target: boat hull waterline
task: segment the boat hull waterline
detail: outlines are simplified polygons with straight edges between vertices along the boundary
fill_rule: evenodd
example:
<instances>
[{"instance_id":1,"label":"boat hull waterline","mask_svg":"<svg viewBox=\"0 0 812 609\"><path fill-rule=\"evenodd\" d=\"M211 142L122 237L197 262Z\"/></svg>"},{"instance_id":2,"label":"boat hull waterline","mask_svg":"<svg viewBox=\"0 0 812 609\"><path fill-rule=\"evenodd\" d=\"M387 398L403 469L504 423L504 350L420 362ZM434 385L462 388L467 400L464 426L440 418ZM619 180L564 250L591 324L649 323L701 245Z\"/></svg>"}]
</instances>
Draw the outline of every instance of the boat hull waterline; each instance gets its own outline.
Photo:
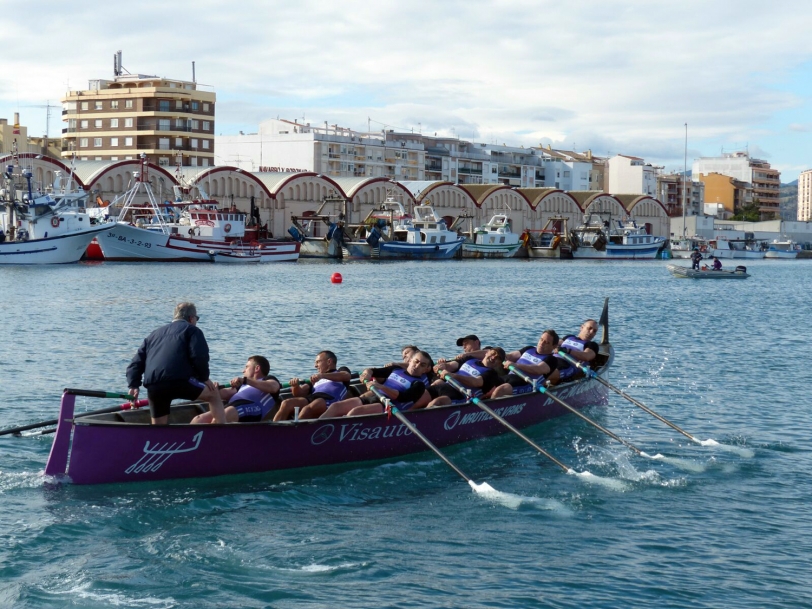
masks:
<instances>
[{"instance_id":1,"label":"boat hull waterline","mask_svg":"<svg viewBox=\"0 0 812 609\"><path fill-rule=\"evenodd\" d=\"M95 484L205 477L263 472L395 458L427 450L426 446L396 418L381 415L280 423L250 423L219 425L179 425L157 426L109 421L91 421L91 417L74 420L75 395L64 393L62 399L57 430L45 474L80 484ZM505 433L505 428L472 403L404 413L432 442L441 447ZM519 429L569 413L550 398L538 392L488 401L490 407ZM552 393L575 408L606 404L606 387L594 379L584 379L552 389Z\"/></svg>"},{"instance_id":2,"label":"boat hull waterline","mask_svg":"<svg viewBox=\"0 0 812 609\"><path fill-rule=\"evenodd\" d=\"M6 241L0 244L0 264L65 264L79 261L90 243L105 227L101 226L94 226L88 230L26 241Z\"/></svg>"}]
</instances>

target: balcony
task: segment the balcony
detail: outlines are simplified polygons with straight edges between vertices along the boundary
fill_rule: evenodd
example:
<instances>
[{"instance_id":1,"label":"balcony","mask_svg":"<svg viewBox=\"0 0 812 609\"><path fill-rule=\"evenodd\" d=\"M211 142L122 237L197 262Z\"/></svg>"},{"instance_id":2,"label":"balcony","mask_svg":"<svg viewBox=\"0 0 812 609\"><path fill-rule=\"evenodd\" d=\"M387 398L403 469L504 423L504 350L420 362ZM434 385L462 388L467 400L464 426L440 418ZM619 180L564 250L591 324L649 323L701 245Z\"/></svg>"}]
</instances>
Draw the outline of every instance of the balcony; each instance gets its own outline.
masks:
<instances>
[{"instance_id":1,"label":"balcony","mask_svg":"<svg viewBox=\"0 0 812 609\"><path fill-rule=\"evenodd\" d=\"M459 166L458 171L460 174L475 175L482 175L482 169L480 168L478 169L470 167L463 166Z\"/></svg>"}]
</instances>

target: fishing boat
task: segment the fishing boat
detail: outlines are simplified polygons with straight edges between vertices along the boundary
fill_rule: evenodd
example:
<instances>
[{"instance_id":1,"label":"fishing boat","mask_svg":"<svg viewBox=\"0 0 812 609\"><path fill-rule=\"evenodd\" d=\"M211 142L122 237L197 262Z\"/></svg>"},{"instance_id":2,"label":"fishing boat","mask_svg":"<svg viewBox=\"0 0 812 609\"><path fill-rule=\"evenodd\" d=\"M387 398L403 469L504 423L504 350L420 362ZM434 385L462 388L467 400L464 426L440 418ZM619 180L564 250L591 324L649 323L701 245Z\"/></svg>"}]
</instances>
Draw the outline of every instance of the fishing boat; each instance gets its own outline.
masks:
<instances>
[{"instance_id":1,"label":"fishing boat","mask_svg":"<svg viewBox=\"0 0 812 609\"><path fill-rule=\"evenodd\" d=\"M292 238L301 243L300 258L342 258L345 237L343 228L347 217L347 202L344 197L336 196L326 196L316 211L306 215L296 216L291 216L291 226L288 231ZM336 215L323 214L324 207L330 203L340 205L341 211ZM326 228L326 233L323 237L316 235L323 224Z\"/></svg>"},{"instance_id":2,"label":"fishing boat","mask_svg":"<svg viewBox=\"0 0 812 609\"><path fill-rule=\"evenodd\" d=\"M703 279L745 279L750 277L745 266L738 266L733 270L714 270L705 266L697 270L679 265L668 264L666 268L673 276L680 278Z\"/></svg>"},{"instance_id":3,"label":"fishing boat","mask_svg":"<svg viewBox=\"0 0 812 609\"><path fill-rule=\"evenodd\" d=\"M665 238L649 235L644 227L638 227L635 221L631 220L622 221L618 220L616 226L612 228L611 219L605 220L598 214L589 214L584 220L583 224L573 230L570 236L574 258L579 259L654 259L664 244Z\"/></svg>"},{"instance_id":4,"label":"fishing boat","mask_svg":"<svg viewBox=\"0 0 812 609\"><path fill-rule=\"evenodd\" d=\"M27 265L75 263L81 259L88 245L105 227L94 222L86 210L87 193L79 188L71 189L72 176L63 187L59 171L50 192L35 190L32 185L33 174L30 169L20 170L16 162L7 167L2 177L3 187L0 192L0 264L23 264ZM21 183L23 179L27 182L27 187Z\"/></svg>"},{"instance_id":5,"label":"fishing boat","mask_svg":"<svg viewBox=\"0 0 812 609\"><path fill-rule=\"evenodd\" d=\"M799 251L797 244L790 239L774 239L769 245L768 249L764 254L764 258L775 259L793 259L797 258Z\"/></svg>"},{"instance_id":6,"label":"fishing boat","mask_svg":"<svg viewBox=\"0 0 812 609\"><path fill-rule=\"evenodd\" d=\"M688 237L681 239L670 239L670 248L672 258L683 259L690 259L695 248L706 254L708 248L706 240L698 237Z\"/></svg>"},{"instance_id":7,"label":"fishing boat","mask_svg":"<svg viewBox=\"0 0 812 609\"><path fill-rule=\"evenodd\" d=\"M454 257L464 242L464 238L454 231L449 230L444 219L439 216L430 204L415 206L413 215L407 212L402 202L388 197L379 209L372 211L365 222L368 226L364 240L354 240L344 243L344 255L349 258L365 257L387 259L446 259Z\"/></svg>"},{"instance_id":8,"label":"fishing boat","mask_svg":"<svg viewBox=\"0 0 812 609\"><path fill-rule=\"evenodd\" d=\"M114 483L217 476L283 470L397 458L427 450L427 446L398 418L382 414L326 419L230 424L190 425L190 419L208 409L204 404L189 402L172 405L168 426L150 426L149 412L132 410L78 417L75 407L77 397L100 394L76 389L66 389L62 396L55 436L45 471L46 475L78 484ZM483 400L490 408L517 428L524 428L570 412L553 400L551 395L577 409L606 403L606 388L598 379L588 376L540 392ZM401 413L439 448L504 433L506 429L473 402L436 407ZM605 303L601 320L603 335L594 369L602 376L607 373L613 358L613 350L608 340L608 307Z\"/></svg>"},{"instance_id":9,"label":"fishing boat","mask_svg":"<svg viewBox=\"0 0 812 609\"><path fill-rule=\"evenodd\" d=\"M96 238L106 261L206 261L229 260L223 254L231 255L231 260L245 260L258 253L260 262L283 261L295 261L299 258L300 243L296 241L269 241L257 242L245 240L246 214L235 209L220 209L216 201L206 200L177 201L172 204L159 204L150 185L146 157L142 154L140 170L134 174L134 182L130 189L110 204L108 213L118 211L117 220L107 224ZM135 203L141 193L148 199L142 203Z\"/></svg>"},{"instance_id":10,"label":"fishing boat","mask_svg":"<svg viewBox=\"0 0 812 609\"><path fill-rule=\"evenodd\" d=\"M503 213L496 213L487 223L472 230L469 238L464 241L461 250L462 258L510 258L517 252L521 245L518 234L512 232L507 214Z\"/></svg>"},{"instance_id":11,"label":"fishing boat","mask_svg":"<svg viewBox=\"0 0 812 609\"><path fill-rule=\"evenodd\" d=\"M568 231L568 218L555 216L550 218L540 231L526 229L522 235L522 240L527 257L532 258L569 259L573 258L571 246L567 237Z\"/></svg>"}]
</instances>

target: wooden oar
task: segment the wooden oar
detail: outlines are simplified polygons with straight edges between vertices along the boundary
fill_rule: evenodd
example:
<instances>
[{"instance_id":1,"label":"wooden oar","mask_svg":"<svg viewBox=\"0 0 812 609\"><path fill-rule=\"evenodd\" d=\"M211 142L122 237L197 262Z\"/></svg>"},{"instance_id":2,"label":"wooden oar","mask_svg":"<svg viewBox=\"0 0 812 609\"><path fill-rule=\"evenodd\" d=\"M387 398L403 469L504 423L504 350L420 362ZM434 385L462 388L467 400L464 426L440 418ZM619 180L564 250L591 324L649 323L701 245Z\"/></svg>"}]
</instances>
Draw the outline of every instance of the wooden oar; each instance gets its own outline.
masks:
<instances>
[{"instance_id":1,"label":"wooden oar","mask_svg":"<svg viewBox=\"0 0 812 609\"><path fill-rule=\"evenodd\" d=\"M115 406L77 414L73 418L80 418L100 414L110 413L119 411L139 408L148 404L148 400L137 400L139 401L129 402ZM0 431L0 436L12 434L15 435L23 431L45 427L58 424L58 419L50 420L26 425Z\"/></svg>"},{"instance_id":2,"label":"wooden oar","mask_svg":"<svg viewBox=\"0 0 812 609\"><path fill-rule=\"evenodd\" d=\"M654 417L688 438L692 441L701 445L702 441L687 432L630 396L601 377L587 365L573 358L569 354L559 352L557 355L583 371L586 376L597 380L604 385Z\"/></svg>"},{"instance_id":3,"label":"wooden oar","mask_svg":"<svg viewBox=\"0 0 812 609\"><path fill-rule=\"evenodd\" d=\"M510 423L491 409L488 405L472 394L472 391L464 386L448 374L443 375L444 380L466 396L470 398L473 403L534 448L541 454L546 457L561 468L566 473L573 473L575 472L538 445Z\"/></svg>"},{"instance_id":4,"label":"wooden oar","mask_svg":"<svg viewBox=\"0 0 812 609\"><path fill-rule=\"evenodd\" d=\"M542 384L537 384L524 373L512 365L508 367L512 372L532 385L535 390L549 397L555 402L565 408L585 421L641 456L648 456L646 453L602 426L562 400L548 391Z\"/></svg>"},{"instance_id":5,"label":"wooden oar","mask_svg":"<svg viewBox=\"0 0 812 609\"><path fill-rule=\"evenodd\" d=\"M491 486L486 483L478 485L437 448L433 443L420 432L392 402L387 396L376 387L371 386L370 389L381 401L389 412L393 414L418 438L443 461L468 483L474 491L479 492L496 491Z\"/></svg>"}]
</instances>

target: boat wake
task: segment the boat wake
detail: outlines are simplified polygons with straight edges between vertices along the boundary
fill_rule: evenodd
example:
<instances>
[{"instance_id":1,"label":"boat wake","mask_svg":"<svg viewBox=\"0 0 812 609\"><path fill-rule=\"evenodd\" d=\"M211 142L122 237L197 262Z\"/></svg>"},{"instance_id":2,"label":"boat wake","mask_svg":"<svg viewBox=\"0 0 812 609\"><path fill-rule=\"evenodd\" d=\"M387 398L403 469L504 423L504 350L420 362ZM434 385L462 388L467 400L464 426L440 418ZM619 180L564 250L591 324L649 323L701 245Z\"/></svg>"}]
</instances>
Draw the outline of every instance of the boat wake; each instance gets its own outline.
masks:
<instances>
[{"instance_id":1,"label":"boat wake","mask_svg":"<svg viewBox=\"0 0 812 609\"><path fill-rule=\"evenodd\" d=\"M715 448L715 449L733 453L745 458L752 458L755 454L754 450L744 447L725 444L722 444L712 439L707 439L700 442L701 446L709 446Z\"/></svg>"},{"instance_id":2,"label":"boat wake","mask_svg":"<svg viewBox=\"0 0 812 609\"><path fill-rule=\"evenodd\" d=\"M365 562L361 563L344 563L337 565L327 565L312 563L314 564L306 565L296 568L278 568L278 570L283 571L309 573L323 573L346 569L354 569L359 567L364 568L368 563Z\"/></svg>"}]
</instances>

